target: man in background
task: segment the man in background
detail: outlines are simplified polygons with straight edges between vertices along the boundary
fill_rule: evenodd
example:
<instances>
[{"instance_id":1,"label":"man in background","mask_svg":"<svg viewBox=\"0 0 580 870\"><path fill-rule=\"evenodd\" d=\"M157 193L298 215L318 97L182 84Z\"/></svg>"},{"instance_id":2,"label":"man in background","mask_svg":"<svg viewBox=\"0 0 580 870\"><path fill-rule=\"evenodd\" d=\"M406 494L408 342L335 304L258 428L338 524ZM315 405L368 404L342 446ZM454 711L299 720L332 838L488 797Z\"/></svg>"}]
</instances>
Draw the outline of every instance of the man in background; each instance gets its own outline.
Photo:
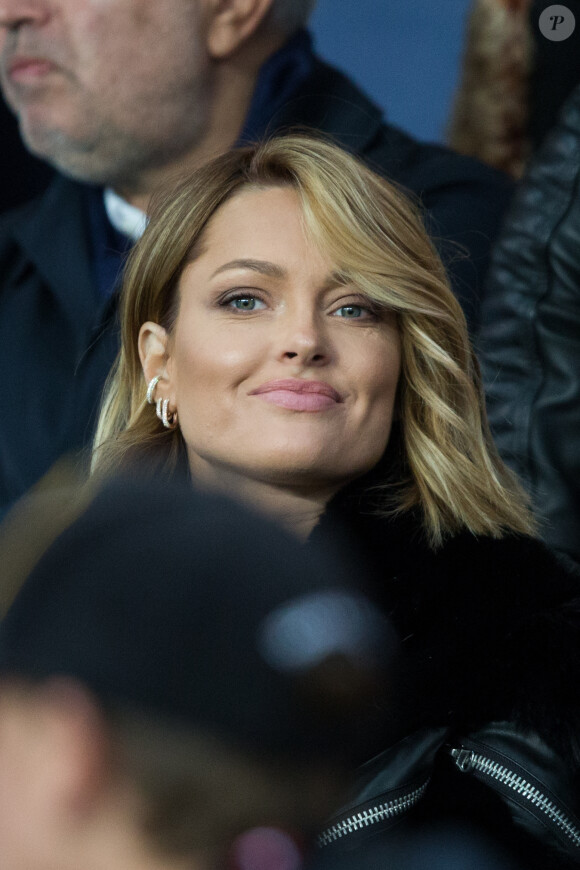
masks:
<instances>
[{"instance_id":1,"label":"man in background","mask_svg":"<svg viewBox=\"0 0 580 870\"><path fill-rule=\"evenodd\" d=\"M54 181L41 199L0 219L0 369L2 373L4 413L0 417L0 511L34 483L59 456L89 444L103 383L118 350L115 322L118 282L124 254L143 229L151 195L177 175L234 145L295 127L318 129L418 197L472 329L477 326L480 291L490 248L512 187L501 174L439 146L422 145L383 121L381 113L344 75L315 58L305 25L314 0L44 0L0 0L0 81L7 101L17 115L26 148L58 170Z\"/></svg>"}]
</instances>

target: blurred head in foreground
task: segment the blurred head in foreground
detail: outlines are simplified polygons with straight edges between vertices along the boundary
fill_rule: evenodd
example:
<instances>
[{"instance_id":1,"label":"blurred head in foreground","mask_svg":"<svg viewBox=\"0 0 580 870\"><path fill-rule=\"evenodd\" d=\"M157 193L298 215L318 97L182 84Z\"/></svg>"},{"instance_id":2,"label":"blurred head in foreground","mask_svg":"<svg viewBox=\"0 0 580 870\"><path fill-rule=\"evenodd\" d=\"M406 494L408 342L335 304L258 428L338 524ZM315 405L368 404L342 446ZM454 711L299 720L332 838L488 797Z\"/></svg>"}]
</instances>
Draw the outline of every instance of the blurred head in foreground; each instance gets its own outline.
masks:
<instances>
[{"instance_id":1,"label":"blurred head in foreground","mask_svg":"<svg viewBox=\"0 0 580 870\"><path fill-rule=\"evenodd\" d=\"M281 831L296 832L304 843L332 807L344 774L357 755L356 735L365 732L364 712L372 706L384 659L384 626L370 603L346 581L340 560L325 553L306 552L278 529L225 501L176 487L123 482L103 485L39 554L7 614L0 630L0 860L1 870L112 870L229 867L256 867L297 867L292 840ZM35 533L22 524L3 546L35 547Z\"/></svg>"}]
</instances>

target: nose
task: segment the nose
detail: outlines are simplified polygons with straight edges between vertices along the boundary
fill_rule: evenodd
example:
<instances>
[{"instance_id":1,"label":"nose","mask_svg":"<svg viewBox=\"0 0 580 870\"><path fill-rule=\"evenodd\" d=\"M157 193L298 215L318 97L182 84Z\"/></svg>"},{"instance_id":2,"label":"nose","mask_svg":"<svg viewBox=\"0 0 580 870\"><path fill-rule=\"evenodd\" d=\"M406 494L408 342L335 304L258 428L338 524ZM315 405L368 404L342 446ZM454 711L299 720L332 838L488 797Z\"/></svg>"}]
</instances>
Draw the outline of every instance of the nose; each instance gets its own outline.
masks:
<instances>
[{"instance_id":1,"label":"nose","mask_svg":"<svg viewBox=\"0 0 580 870\"><path fill-rule=\"evenodd\" d=\"M0 0L0 26L9 29L15 29L25 24L39 24L44 22L49 15L48 0Z\"/></svg>"},{"instance_id":2,"label":"nose","mask_svg":"<svg viewBox=\"0 0 580 870\"><path fill-rule=\"evenodd\" d=\"M299 309L287 311L283 317L278 342L278 352L280 360L284 362L292 362L303 367L314 366L318 367L326 365L330 360L332 355L329 337L325 328L324 315L314 312Z\"/></svg>"}]
</instances>

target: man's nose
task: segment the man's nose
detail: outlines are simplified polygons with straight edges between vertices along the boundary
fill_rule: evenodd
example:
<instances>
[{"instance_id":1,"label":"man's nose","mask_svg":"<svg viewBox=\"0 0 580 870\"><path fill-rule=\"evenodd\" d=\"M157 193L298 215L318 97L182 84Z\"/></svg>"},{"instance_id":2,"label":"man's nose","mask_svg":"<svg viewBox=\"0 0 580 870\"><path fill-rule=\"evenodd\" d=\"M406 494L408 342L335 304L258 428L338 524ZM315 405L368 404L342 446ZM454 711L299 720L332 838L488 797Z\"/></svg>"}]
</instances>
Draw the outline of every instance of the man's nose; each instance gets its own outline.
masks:
<instances>
[{"instance_id":1,"label":"man's nose","mask_svg":"<svg viewBox=\"0 0 580 870\"><path fill-rule=\"evenodd\" d=\"M9 29L16 28L24 24L39 24L46 20L50 14L50 5L48 0L0 0L0 27L4 27Z\"/></svg>"}]
</instances>

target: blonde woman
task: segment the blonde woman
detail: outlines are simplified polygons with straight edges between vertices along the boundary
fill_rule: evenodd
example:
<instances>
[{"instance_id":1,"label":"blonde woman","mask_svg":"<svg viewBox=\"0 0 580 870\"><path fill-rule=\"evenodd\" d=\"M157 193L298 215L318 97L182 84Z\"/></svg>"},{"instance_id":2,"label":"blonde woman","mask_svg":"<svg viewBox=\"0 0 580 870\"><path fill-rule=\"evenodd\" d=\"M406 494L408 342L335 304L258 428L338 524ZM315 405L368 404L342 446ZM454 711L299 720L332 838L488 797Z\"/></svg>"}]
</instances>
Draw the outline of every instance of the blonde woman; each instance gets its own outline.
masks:
<instances>
[{"instance_id":1,"label":"blonde woman","mask_svg":"<svg viewBox=\"0 0 580 870\"><path fill-rule=\"evenodd\" d=\"M534 523L516 481L499 459L489 437L476 364L460 308L448 286L443 267L414 209L400 192L331 144L295 135L225 154L197 171L157 204L148 228L128 263L121 304L122 347L103 405L94 452L94 471L103 474L129 467L173 476L189 473L198 486L232 494L278 519L307 542L338 528L359 552L401 640L400 675L388 698L393 721L384 746L404 737L405 753L391 747L379 763L380 791L367 784L364 803L375 797L390 810L372 815L373 832L416 803L409 816L467 820L504 839L530 862L565 849L570 842L544 812L531 816L508 789L500 796L491 778L482 786L475 768L458 769L453 761L477 739L494 760L512 746L511 765L537 782L534 752L540 748L555 769L580 770L580 716L572 703L580 675L578 612L569 606L576 584L533 537ZM350 810L321 839L330 848L356 834ZM580 832L569 804L564 816L580 850Z\"/></svg>"}]
</instances>

